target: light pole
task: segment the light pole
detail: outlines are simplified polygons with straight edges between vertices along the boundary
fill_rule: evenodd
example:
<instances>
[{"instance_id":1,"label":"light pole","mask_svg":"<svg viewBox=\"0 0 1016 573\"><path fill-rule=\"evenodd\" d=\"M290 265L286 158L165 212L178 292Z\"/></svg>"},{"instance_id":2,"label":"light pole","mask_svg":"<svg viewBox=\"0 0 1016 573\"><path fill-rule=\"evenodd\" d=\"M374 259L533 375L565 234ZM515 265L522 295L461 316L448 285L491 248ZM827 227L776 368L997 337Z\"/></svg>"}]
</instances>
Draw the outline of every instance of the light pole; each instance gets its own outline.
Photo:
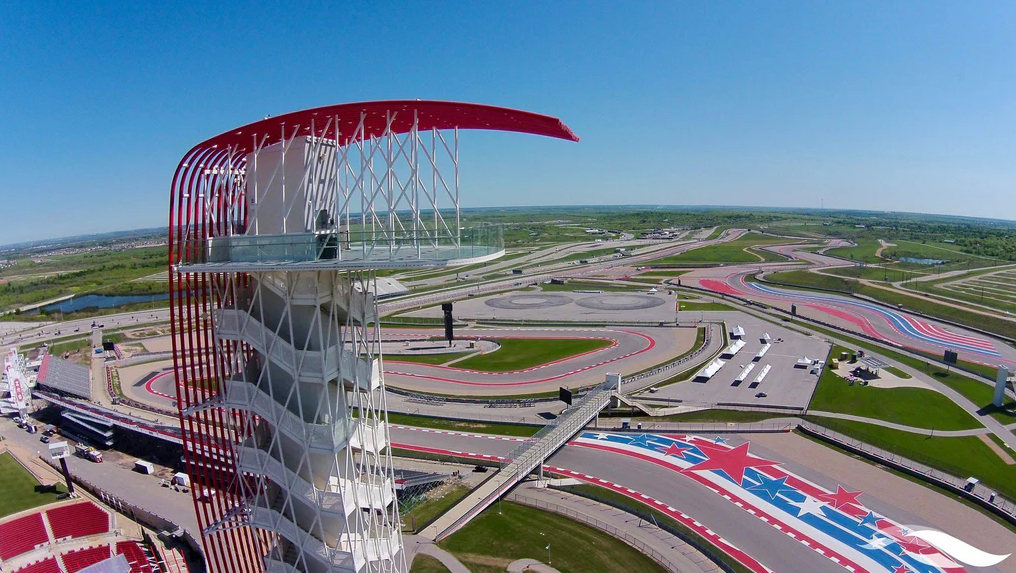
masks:
<instances>
[{"instance_id":1,"label":"light pole","mask_svg":"<svg viewBox=\"0 0 1016 573\"><path fill-rule=\"evenodd\" d=\"M548 555L548 565L551 565L552 563L551 558L550 547L551 547L549 543L548 544L546 547Z\"/></svg>"}]
</instances>

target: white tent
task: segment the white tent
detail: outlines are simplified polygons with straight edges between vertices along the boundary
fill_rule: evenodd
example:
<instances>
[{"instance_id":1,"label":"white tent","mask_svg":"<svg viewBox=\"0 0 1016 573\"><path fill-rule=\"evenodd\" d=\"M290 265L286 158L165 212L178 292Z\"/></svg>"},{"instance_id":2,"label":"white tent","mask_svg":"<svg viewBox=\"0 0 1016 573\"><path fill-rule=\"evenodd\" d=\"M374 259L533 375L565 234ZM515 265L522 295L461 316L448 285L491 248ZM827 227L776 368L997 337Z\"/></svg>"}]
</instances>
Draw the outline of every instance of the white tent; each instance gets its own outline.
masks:
<instances>
[{"instance_id":1,"label":"white tent","mask_svg":"<svg viewBox=\"0 0 1016 573\"><path fill-rule=\"evenodd\" d=\"M712 361L698 372L695 376L696 379L709 379L725 365L725 362L717 358Z\"/></svg>"}]
</instances>

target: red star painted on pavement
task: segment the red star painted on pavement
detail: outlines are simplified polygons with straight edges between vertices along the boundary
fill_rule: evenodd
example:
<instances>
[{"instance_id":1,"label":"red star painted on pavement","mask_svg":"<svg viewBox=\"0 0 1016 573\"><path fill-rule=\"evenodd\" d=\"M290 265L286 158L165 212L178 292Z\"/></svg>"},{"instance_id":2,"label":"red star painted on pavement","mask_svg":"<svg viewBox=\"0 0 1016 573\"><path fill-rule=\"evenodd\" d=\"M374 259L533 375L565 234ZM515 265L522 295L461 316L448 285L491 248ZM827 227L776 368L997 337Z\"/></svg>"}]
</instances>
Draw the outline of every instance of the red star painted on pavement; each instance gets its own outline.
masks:
<instances>
[{"instance_id":1,"label":"red star painted on pavement","mask_svg":"<svg viewBox=\"0 0 1016 573\"><path fill-rule=\"evenodd\" d=\"M895 566L894 573L909 573L910 569L905 565L901 565L896 567Z\"/></svg>"},{"instance_id":2,"label":"red star painted on pavement","mask_svg":"<svg viewBox=\"0 0 1016 573\"><path fill-rule=\"evenodd\" d=\"M913 554L928 554L937 552L937 550L929 544L920 539L912 536L909 541L898 540L897 543L902 547L905 552Z\"/></svg>"},{"instance_id":3,"label":"red star painted on pavement","mask_svg":"<svg viewBox=\"0 0 1016 573\"><path fill-rule=\"evenodd\" d=\"M683 446L676 443L671 443L664 452L665 456L676 456L682 459L684 459L683 453L688 450L693 448L690 446Z\"/></svg>"},{"instance_id":4,"label":"red star painted on pavement","mask_svg":"<svg viewBox=\"0 0 1016 573\"><path fill-rule=\"evenodd\" d=\"M700 449L710 457L708 459L681 471L721 470L740 485L746 468L752 468L779 465L780 462L768 460L748 455L749 443L746 442L734 448L718 447L711 447L700 444Z\"/></svg>"},{"instance_id":5,"label":"red star painted on pavement","mask_svg":"<svg viewBox=\"0 0 1016 573\"><path fill-rule=\"evenodd\" d=\"M846 490L841 486L837 485L837 490L835 494L821 494L815 497L828 503L838 510L849 504L857 505L861 505L856 498L864 492L859 491L853 492Z\"/></svg>"}]
</instances>

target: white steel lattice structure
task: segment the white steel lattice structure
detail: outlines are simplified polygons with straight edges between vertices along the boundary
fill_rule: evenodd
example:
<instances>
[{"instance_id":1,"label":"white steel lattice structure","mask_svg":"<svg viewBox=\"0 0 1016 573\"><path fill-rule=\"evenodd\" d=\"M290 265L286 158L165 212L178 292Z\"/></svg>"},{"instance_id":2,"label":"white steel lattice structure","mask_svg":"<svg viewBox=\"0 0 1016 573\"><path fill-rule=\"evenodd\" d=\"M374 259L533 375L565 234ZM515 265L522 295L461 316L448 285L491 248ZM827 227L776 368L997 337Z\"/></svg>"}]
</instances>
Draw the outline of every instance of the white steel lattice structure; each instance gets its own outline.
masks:
<instances>
[{"instance_id":1,"label":"white steel lattice structure","mask_svg":"<svg viewBox=\"0 0 1016 573\"><path fill-rule=\"evenodd\" d=\"M209 567L213 572L406 572L389 441L375 286L375 269L469 264L494 259L504 254L500 227L461 228L459 206L458 129L489 129L524 132L576 140L573 134L555 118L489 106L443 102L400 101L341 105L298 112L244 126L197 145L182 160L173 182L170 221L171 308L178 401L185 452Z\"/></svg>"}]
</instances>

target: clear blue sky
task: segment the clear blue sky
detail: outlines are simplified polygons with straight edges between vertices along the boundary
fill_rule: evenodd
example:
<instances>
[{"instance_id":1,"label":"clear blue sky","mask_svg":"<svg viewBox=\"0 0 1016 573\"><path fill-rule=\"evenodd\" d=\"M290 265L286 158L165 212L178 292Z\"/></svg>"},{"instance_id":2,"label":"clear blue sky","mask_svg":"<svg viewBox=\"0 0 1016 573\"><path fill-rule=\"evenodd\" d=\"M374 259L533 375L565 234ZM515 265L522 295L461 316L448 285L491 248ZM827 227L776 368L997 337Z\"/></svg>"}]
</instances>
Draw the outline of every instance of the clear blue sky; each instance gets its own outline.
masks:
<instances>
[{"instance_id":1,"label":"clear blue sky","mask_svg":"<svg viewBox=\"0 0 1016 573\"><path fill-rule=\"evenodd\" d=\"M583 140L577 144L512 134L467 133L463 138L463 189L466 206L573 204L721 204L866 208L1016 218L1016 2L702 2L488 3L385 3L249 6L232 3L44 3L14 0L0 3L0 243L167 224L169 180L182 154L198 141L270 114L341 102L401 98L454 99L515 107L561 117Z\"/></svg>"}]
</instances>

